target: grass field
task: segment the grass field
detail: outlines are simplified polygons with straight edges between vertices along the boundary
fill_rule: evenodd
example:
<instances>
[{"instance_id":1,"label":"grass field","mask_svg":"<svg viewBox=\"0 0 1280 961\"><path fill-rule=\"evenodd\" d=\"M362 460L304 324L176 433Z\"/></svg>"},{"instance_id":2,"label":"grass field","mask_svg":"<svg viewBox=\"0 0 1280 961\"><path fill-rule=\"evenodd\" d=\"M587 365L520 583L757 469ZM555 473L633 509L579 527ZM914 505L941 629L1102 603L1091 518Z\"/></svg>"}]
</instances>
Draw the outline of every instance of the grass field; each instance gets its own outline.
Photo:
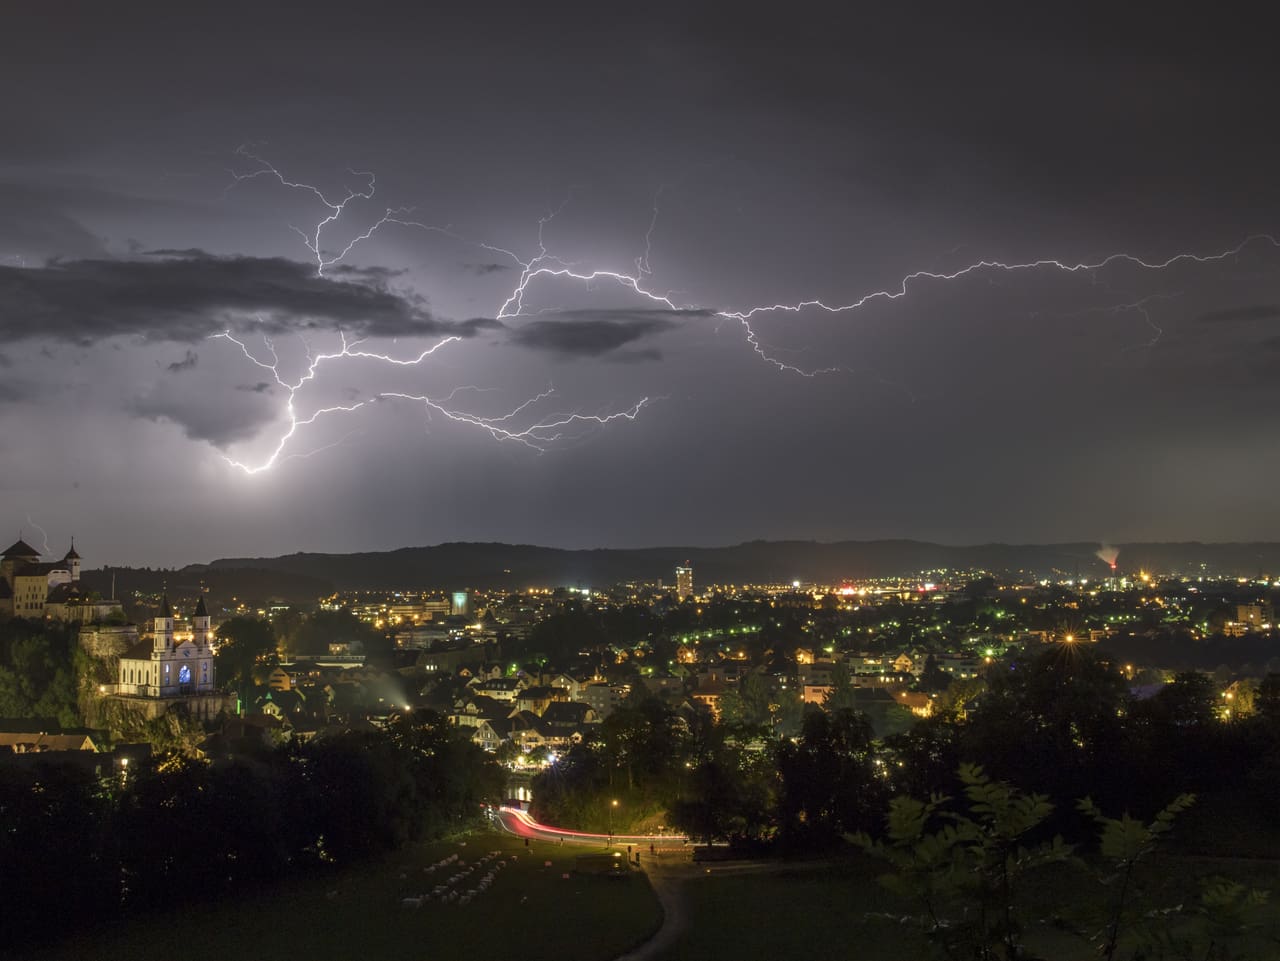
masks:
<instances>
[{"instance_id":1,"label":"grass field","mask_svg":"<svg viewBox=\"0 0 1280 961\"><path fill-rule=\"evenodd\" d=\"M484 961L518 957L524 961L606 961L646 938L660 925L661 911L646 878L634 871L623 878L575 874L575 858L594 849L532 842L528 849L521 840L498 834L477 834L460 842L426 845L335 878L296 881L245 900L193 907L181 914L153 914L91 936L79 937L52 949L27 955L32 961L174 961L214 961L298 958L314 961L433 961L453 958ZM467 890L501 858L509 863L495 875L491 886L468 904L427 901L419 908L402 907L400 899L428 892L460 869L453 866L428 873L423 868L450 855L471 863L494 849L502 853L455 887Z\"/></svg>"},{"instance_id":2,"label":"grass field","mask_svg":"<svg viewBox=\"0 0 1280 961\"><path fill-rule=\"evenodd\" d=\"M297 881L251 897L171 914L157 913L23 957L32 961L173 961L250 961L294 957L315 961L500 961L608 961L645 939L660 924L661 912L650 885L636 872L620 879L593 872L604 850L524 841L506 835L478 834L460 842L427 845L341 876ZM922 961L934 955L918 927L869 916L913 913L875 881L884 866L858 853L838 861L768 868L764 873L736 873L732 864L690 868L682 887L689 922L683 935L662 961L713 958L756 961L802 958L806 961ZM1236 958L1280 958L1280 881L1280 862L1168 857L1149 874L1153 904L1192 903L1200 878L1221 875L1274 893L1262 916L1269 926L1236 945ZM1081 867L1059 866L1028 878L1021 894L1029 915L1073 914L1072 906L1100 909L1103 891ZM429 900L419 908L403 908L400 899L428 892L460 869L452 865L429 874L422 869L451 855L470 863L496 849L500 855L453 888L467 890L501 858L509 865L496 873L491 887L466 905ZM1055 961L1083 961L1097 957L1089 944L1066 931L1045 927L1029 939L1034 951Z\"/></svg>"},{"instance_id":3,"label":"grass field","mask_svg":"<svg viewBox=\"0 0 1280 961\"><path fill-rule=\"evenodd\" d=\"M682 938L663 957L663 961L710 957L749 961L803 958L807 961L899 961L925 959L936 956L917 926L867 916L884 913L902 916L911 913L911 907L893 897L874 880L884 870L880 863L857 854L839 862L815 866L807 865L759 874L704 873L684 883L690 922ZM1267 926L1236 945L1240 957L1263 961L1280 955L1280 864L1170 858L1148 880L1162 889L1154 894L1152 904L1163 906L1193 902L1202 877L1220 875L1273 892L1274 901L1259 913ZM1027 882L1022 892L1028 915L1042 917L1073 913L1072 905L1097 911L1102 905L1102 890L1081 867L1058 866ZM1082 961L1098 957L1092 946L1077 935L1046 925L1027 940L1035 952L1054 961Z\"/></svg>"}]
</instances>

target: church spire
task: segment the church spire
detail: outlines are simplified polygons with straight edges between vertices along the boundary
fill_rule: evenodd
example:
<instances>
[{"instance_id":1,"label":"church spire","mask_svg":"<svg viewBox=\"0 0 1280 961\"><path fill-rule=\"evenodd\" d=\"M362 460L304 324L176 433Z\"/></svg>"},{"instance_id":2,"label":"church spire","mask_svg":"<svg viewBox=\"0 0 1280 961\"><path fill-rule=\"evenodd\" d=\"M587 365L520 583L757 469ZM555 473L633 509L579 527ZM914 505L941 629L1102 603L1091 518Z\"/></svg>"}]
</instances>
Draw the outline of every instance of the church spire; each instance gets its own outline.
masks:
<instances>
[{"instance_id":1,"label":"church spire","mask_svg":"<svg viewBox=\"0 0 1280 961\"><path fill-rule=\"evenodd\" d=\"M172 609L168 598L166 590L162 597L162 607L153 622L153 650L159 652L172 651L174 625Z\"/></svg>"}]
</instances>

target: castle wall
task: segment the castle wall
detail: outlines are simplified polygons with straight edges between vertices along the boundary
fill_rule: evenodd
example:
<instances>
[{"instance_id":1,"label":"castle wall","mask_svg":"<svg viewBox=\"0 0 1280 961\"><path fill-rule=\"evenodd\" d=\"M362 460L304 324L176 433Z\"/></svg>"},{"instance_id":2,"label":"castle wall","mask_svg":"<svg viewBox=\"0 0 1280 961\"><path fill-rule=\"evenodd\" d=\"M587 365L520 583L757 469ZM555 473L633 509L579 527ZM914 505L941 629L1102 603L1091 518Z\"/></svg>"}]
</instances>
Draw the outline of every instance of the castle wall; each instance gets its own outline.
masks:
<instances>
[{"instance_id":1,"label":"castle wall","mask_svg":"<svg viewBox=\"0 0 1280 961\"><path fill-rule=\"evenodd\" d=\"M138 628L134 625L86 625L79 630L79 644L92 657L99 658L118 657L139 641Z\"/></svg>"}]
</instances>

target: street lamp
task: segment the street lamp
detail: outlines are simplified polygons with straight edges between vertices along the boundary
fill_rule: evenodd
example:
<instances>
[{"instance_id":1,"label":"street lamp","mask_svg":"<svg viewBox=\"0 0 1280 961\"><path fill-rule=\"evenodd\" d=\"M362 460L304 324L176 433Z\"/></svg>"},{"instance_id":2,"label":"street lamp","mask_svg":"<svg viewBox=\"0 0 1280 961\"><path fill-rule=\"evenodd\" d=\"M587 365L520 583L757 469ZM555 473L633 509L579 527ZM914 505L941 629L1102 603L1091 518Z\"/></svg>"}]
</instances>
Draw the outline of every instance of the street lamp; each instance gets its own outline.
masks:
<instances>
[{"instance_id":1,"label":"street lamp","mask_svg":"<svg viewBox=\"0 0 1280 961\"><path fill-rule=\"evenodd\" d=\"M608 811L609 815L609 828L608 832L609 836L608 846L611 847L613 840L613 816L614 810L618 807L619 803L618 799L613 799L610 804Z\"/></svg>"}]
</instances>

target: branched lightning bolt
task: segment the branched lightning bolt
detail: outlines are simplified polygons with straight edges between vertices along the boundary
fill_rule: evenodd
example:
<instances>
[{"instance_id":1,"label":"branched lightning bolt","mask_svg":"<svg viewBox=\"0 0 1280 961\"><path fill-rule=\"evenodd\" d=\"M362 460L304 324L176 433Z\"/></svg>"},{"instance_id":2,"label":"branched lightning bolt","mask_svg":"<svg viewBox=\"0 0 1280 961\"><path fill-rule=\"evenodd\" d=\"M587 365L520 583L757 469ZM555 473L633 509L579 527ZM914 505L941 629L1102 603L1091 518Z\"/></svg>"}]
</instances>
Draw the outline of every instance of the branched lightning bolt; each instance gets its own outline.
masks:
<instances>
[{"instance_id":1,"label":"branched lightning bolt","mask_svg":"<svg viewBox=\"0 0 1280 961\"><path fill-rule=\"evenodd\" d=\"M1230 249L1212 254L1179 253L1161 261L1148 261L1127 253L1113 254L1094 262L1070 263L1055 259L1045 259L1016 263L988 260L979 261L952 272L916 271L905 276L896 288L871 292L843 305L829 305L817 299L787 304L760 305L743 311L723 312L721 316L736 319L748 319L759 314L771 312L797 312L812 308L834 313L856 310L876 300L896 300L906 297L910 284L920 280L953 281L976 272L995 270L1009 272L1018 272L1049 268L1068 273L1094 272L1117 263L1126 263L1145 270L1163 270L1182 262L1213 263L1237 256L1249 245L1262 241L1280 249L1280 243L1270 234L1253 234Z\"/></svg>"},{"instance_id":2,"label":"branched lightning bolt","mask_svg":"<svg viewBox=\"0 0 1280 961\"><path fill-rule=\"evenodd\" d=\"M352 201L373 199L377 182L372 172L350 172L367 180L364 190L347 189L341 200L330 200L318 187L288 179L276 167L242 146L236 153L254 163L254 169L244 173L231 171L233 182L229 186L260 177L270 177L286 187L308 191L329 211L310 232L293 227L315 259L318 275L345 259L353 249L388 223L437 232L508 257L522 267L524 282L535 265L555 264L566 270L574 266L549 253L544 241L544 229L572 199L571 190L562 203L539 220L538 235L539 253L532 261L522 261L512 250L461 237L449 228L408 219L411 208L387 208L377 220L335 254L327 255L321 242L324 230L338 221ZM228 330L212 337L225 339L239 347L249 361L272 374L276 384L287 392L285 411L289 425L269 455L261 463L251 465L223 455L226 462L250 475L266 471L282 460L310 457L337 444L283 457L284 450L299 430L332 413L349 413L369 405L373 400L319 408L306 417L299 416L294 404L298 393L307 383L315 379L321 364L341 358L365 358L397 366L417 366L442 346L462 339L456 336L446 337L416 356L404 358L358 349L363 340L349 341L341 331L340 351L313 355L308 348L306 371L295 381L288 381L280 374L280 360L270 339L263 339L271 361L261 359ZM651 400L647 396L628 409L604 414L565 413L537 419L533 424L519 428L512 426L512 420L555 393L552 389L539 393L499 417L487 417L448 406L459 391L487 389L464 385L443 398L392 392L379 393L374 399L403 399L421 403L429 416L434 413L453 421L482 429L498 440L513 441L540 451L565 438L575 426L603 426L620 419L633 420ZM657 221L656 200L650 235Z\"/></svg>"},{"instance_id":3,"label":"branched lightning bolt","mask_svg":"<svg viewBox=\"0 0 1280 961\"><path fill-rule=\"evenodd\" d=\"M348 170L351 175L366 180L363 190L346 187L346 196L336 201L331 200L318 188L313 185L287 179L275 166L242 145L235 153L255 164L254 168L247 172L229 171L233 179L228 189L239 183L263 177L276 180L283 186L308 192L330 211L309 232L291 224L291 229L297 233L316 260L318 274L323 275L325 270L341 262L361 243L371 238L381 227L392 223L457 237L449 228L404 219L412 213L412 207L385 208L383 213L372 225L349 241L336 254L327 257L321 244L323 231L340 219L350 203L359 200L371 200L376 192L376 177L372 172ZM510 254L502 249L482 245L496 252Z\"/></svg>"},{"instance_id":4,"label":"branched lightning bolt","mask_svg":"<svg viewBox=\"0 0 1280 961\"><path fill-rule=\"evenodd\" d=\"M321 364L341 358L366 358L401 366L416 366L440 348L459 339L455 336L446 337L414 357L404 358L355 349L362 341L348 342L340 332L341 349L335 352L312 354L309 349L306 371L294 381L287 380L280 374L280 358L271 339L262 338L271 360L264 360L253 352L246 343L227 330L210 338L226 340L237 346L250 362L271 374L277 385L287 392L285 411L290 424L266 459L252 465L223 455L224 462L250 475L268 470L281 461L306 458L339 445L353 435L349 434L338 441L303 452L284 455L284 450L299 430L333 413L351 413L382 399L401 399L421 403L429 415L438 414L452 421L480 428L498 440L513 441L542 452L569 435L565 432L575 426L603 426L621 419L634 420L651 399L646 396L629 409L605 414L568 413L539 419L529 426L518 428L510 426L514 419L555 394L554 389L548 389L526 400L501 416L489 417L457 409L451 405L454 398L463 391L486 391L491 389L464 385L439 398L396 392L380 392L374 399L358 401L351 404L322 407L302 417L295 408L296 395L307 383L315 379Z\"/></svg>"},{"instance_id":5,"label":"branched lightning bolt","mask_svg":"<svg viewBox=\"0 0 1280 961\"><path fill-rule=\"evenodd\" d=\"M1010 263L993 260L977 261L952 272L918 271L905 275L895 288L873 291L844 304L830 305L820 299L757 306L739 311L720 311L716 316L740 321L748 333L748 340L762 357L779 367L809 376L830 370L802 371L767 356L759 346L750 324L751 319L759 315L776 312L795 313L810 309L836 313L856 311L876 301L894 301L904 298L913 284L923 281L950 282L976 273L997 271L1011 273L1050 269L1071 274L1084 273L1090 274L1116 264L1128 264L1143 270L1158 271L1186 262L1205 264L1218 262L1238 256L1247 247L1260 241L1280 249L1280 241L1270 234L1253 234L1232 248L1211 254L1179 253L1160 261L1149 261L1128 253L1111 254L1097 261L1067 262L1052 258ZM1152 322L1149 315L1143 311L1148 323L1156 332L1156 341L1163 331ZM1136 303L1131 309L1141 309Z\"/></svg>"},{"instance_id":6,"label":"branched lightning bolt","mask_svg":"<svg viewBox=\"0 0 1280 961\"><path fill-rule=\"evenodd\" d=\"M545 391L523 403L508 413L497 417L485 417L447 408L443 402L426 396L395 392L385 392L378 395L383 398L393 398L417 402L423 405L429 416L434 412L456 422L467 424L483 429L497 440L514 441L539 451L545 451L551 445L566 438L566 430L574 426L602 426L621 419L634 420L645 406L650 403L650 398L643 398L630 409L603 415L572 413L541 420L527 427L516 429L506 426L513 418L538 402L552 395L554 391Z\"/></svg>"},{"instance_id":7,"label":"branched lightning bolt","mask_svg":"<svg viewBox=\"0 0 1280 961\"><path fill-rule=\"evenodd\" d=\"M41 534L43 542L43 546L42 555L49 556L52 552L48 536L45 530L31 518L29 512L26 516L27 522L36 530Z\"/></svg>"},{"instance_id":8,"label":"branched lightning bolt","mask_svg":"<svg viewBox=\"0 0 1280 961\"><path fill-rule=\"evenodd\" d=\"M659 202L665 189L665 185L659 185L654 194L652 202L652 214L649 226L645 234L644 253L635 259L635 263L637 276L646 276L652 273L649 262L652 248L652 237L658 223L660 213Z\"/></svg>"},{"instance_id":9,"label":"branched lightning bolt","mask_svg":"<svg viewBox=\"0 0 1280 961\"><path fill-rule=\"evenodd\" d=\"M295 408L296 394L309 382L314 380L321 365L340 358L365 358L400 366L416 366L442 347L461 338L454 336L445 337L414 357L402 358L356 349L363 341L348 342L345 335L340 331L341 349L335 352L312 354L309 348L306 370L295 382L286 381L280 374L280 359L271 340L264 337L264 343L271 356L270 362L261 359L250 350L245 342L235 337L229 330L213 335L209 339L224 339L238 346L249 361L272 374L276 384L288 392L285 411L290 424L267 459L254 467L224 455L224 461L248 474L255 474L269 469L279 461L284 450L299 428L307 426L327 415L340 412L349 413L368 405L370 401L359 401L353 404L319 408L307 417L299 417ZM290 455L289 459L317 454L319 449L302 454Z\"/></svg>"},{"instance_id":10,"label":"branched lightning bolt","mask_svg":"<svg viewBox=\"0 0 1280 961\"><path fill-rule=\"evenodd\" d=\"M286 410L290 425L278 441L274 449L262 463L253 466L223 455L226 463L251 475L267 470L277 463L289 441L297 432L299 428L314 423L323 416L340 411L351 412L365 406L366 402L361 401L351 405L340 405L318 409L308 417L300 418L295 410L295 398L298 391L309 381L315 378L319 366L326 360L346 355L348 347L343 337L343 350L337 354L309 355L307 371L295 382L288 382L279 374L280 360L273 344L268 338L264 338L265 346L272 356L269 363L256 356L243 341L232 335L229 330L213 335L209 339L225 339L239 347L247 359L257 366L271 373L277 385L287 391ZM319 451L312 451L307 454L294 456L309 456Z\"/></svg>"},{"instance_id":11,"label":"branched lightning bolt","mask_svg":"<svg viewBox=\"0 0 1280 961\"><path fill-rule=\"evenodd\" d=\"M1091 308L1079 313L1102 313L1119 314L1133 312L1140 314L1153 334L1149 341L1128 346L1122 349L1121 353L1133 350L1149 350L1158 344L1166 331L1151 318L1150 306L1153 302L1174 300L1181 296L1181 291L1172 293L1160 293L1148 295L1131 302Z\"/></svg>"},{"instance_id":12,"label":"branched lightning bolt","mask_svg":"<svg viewBox=\"0 0 1280 961\"><path fill-rule=\"evenodd\" d=\"M1041 270L1054 270L1071 274L1091 274L1117 264L1126 264L1148 271L1164 270L1181 263L1209 264L1237 257L1247 246L1263 242L1280 249L1280 241L1270 234L1253 234L1229 249L1209 254L1182 252L1159 261L1150 261L1128 253L1116 253L1095 261L1068 262L1052 258L1021 262L982 260L950 272L922 270L905 275L895 287L872 291L843 304L830 304L820 299L759 305L740 310L714 310L714 317L739 322L744 329L747 343L764 360L781 370L807 377L842 372L845 368L831 367L807 370L779 359L762 344L751 322L755 317L772 313L800 313L807 310L817 310L833 314L853 312L879 301L891 302L905 298L911 287L925 281L949 282L984 272L1020 273ZM667 294L661 294L647 288L649 240L657 220L656 196L653 217L646 239L646 253L636 260L636 274L607 270L579 271L571 265L549 265L550 257L540 239L540 255L522 264L523 270L516 286L497 313L498 319L518 317L524 312L524 297L531 283L541 277L565 278L588 284L601 280L612 281L665 308L677 312L698 309L695 305L679 305ZM1159 337L1162 332L1144 311L1148 323Z\"/></svg>"},{"instance_id":13,"label":"branched lightning bolt","mask_svg":"<svg viewBox=\"0 0 1280 961\"><path fill-rule=\"evenodd\" d=\"M236 152L255 166L245 173L232 172L232 185L265 176L287 187L310 192L329 211L310 232L293 227L315 259L318 273L341 262L361 243L389 224L436 232L510 258L521 270L515 284L494 314L498 321L530 316L524 301L532 285L543 280L561 279L591 287L603 281L614 284L671 313L696 312L742 325L747 343L760 358L781 371L809 377L846 371L839 367L806 369L777 358L777 348L764 346L751 321L770 314L798 314L810 310L836 314L855 312L878 302L892 302L905 298L912 288L927 282L947 283L983 273L1018 273L1049 270L1070 274L1087 274L1097 282L1097 271L1123 264L1147 271L1161 271L1182 263L1210 264L1238 256L1249 245L1264 242L1277 249L1280 244L1271 234L1254 234L1229 249L1207 254L1181 252L1162 260L1150 260L1128 253L1114 253L1098 260L1074 262L1051 258L1014 262L979 260L953 271L919 270L906 274L892 287L871 291L843 303L830 303L820 298L757 305L740 309L714 309L674 300L671 292L661 293L650 286L652 239L658 223L662 186L654 194L651 220L645 235L644 252L634 259L634 272L602 268L583 268L550 252L544 231L573 196L538 220L538 253L526 260L511 250L463 237L449 228L410 219L411 208L386 208L373 224L332 255L324 253L321 234L340 219L351 202L373 199L377 181L371 172L351 172L365 181L364 189L345 188L346 196L332 201L318 187L288 179L270 163L243 147ZM627 410L603 415L572 414L542 420L522 430L504 426L511 418L546 397L539 394L500 418L488 418L447 407L447 398L387 392L377 396L421 402L426 410L485 430L498 440L513 440L541 450L562 436L564 430L577 423L603 425L619 419L634 420L648 399ZM238 344L250 360L271 372L287 392L290 427L269 459L255 469L231 460L227 461L251 474L272 466L296 431L328 413L356 410L369 402L320 409L307 418L299 420L292 406L296 392L314 377L319 363L341 357L363 357L403 366L414 366L453 338L447 338L416 358L404 359L354 350L359 342L348 344L344 336L340 352L313 357L306 373L296 384L285 383L278 373L278 358L268 365L228 333L219 335ZM1158 340L1162 332L1145 309L1145 300L1122 308L1140 311Z\"/></svg>"}]
</instances>

